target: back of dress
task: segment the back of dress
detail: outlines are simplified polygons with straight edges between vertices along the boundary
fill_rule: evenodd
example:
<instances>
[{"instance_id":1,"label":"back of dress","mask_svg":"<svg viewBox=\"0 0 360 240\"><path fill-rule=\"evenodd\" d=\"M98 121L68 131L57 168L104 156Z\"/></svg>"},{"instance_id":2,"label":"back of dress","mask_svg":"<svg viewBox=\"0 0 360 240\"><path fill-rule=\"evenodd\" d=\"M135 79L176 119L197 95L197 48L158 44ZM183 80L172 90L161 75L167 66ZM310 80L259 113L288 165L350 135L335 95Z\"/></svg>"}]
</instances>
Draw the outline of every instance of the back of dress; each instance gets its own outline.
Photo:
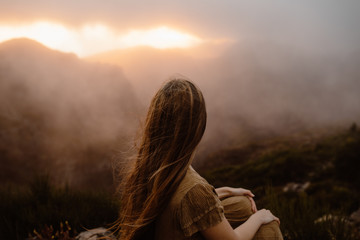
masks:
<instances>
[{"instance_id":1,"label":"back of dress","mask_svg":"<svg viewBox=\"0 0 360 240\"><path fill-rule=\"evenodd\" d=\"M224 219L223 207L212 186L204 179L190 166L184 178L175 192L169 203L162 213L158 218L156 222L155 237L156 240L164 240L203 239L199 231L206 229L219 223Z\"/></svg>"}]
</instances>

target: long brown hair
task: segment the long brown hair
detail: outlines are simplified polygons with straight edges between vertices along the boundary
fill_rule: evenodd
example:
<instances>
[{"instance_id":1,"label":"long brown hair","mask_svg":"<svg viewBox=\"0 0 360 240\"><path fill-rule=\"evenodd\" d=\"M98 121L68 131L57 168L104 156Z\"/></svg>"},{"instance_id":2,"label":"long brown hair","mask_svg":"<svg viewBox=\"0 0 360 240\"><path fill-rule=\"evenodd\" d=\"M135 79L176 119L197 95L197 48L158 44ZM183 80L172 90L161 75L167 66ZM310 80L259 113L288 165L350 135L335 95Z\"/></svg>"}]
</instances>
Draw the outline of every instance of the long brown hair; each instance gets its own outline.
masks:
<instances>
[{"instance_id":1,"label":"long brown hair","mask_svg":"<svg viewBox=\"0 0 360 240\"><path fill-rule=\"evenodd\" d=\"M176 79L167 82L156 94L152 100L147 115L143 133L135 159L132 168L129 173L124 179L124 185L121 194L121 208L117 225L120 230L120 240L149 239L153 238L155 220L166 206L178 186L183 178L191 162L193 154L204 133L206 125L206 111L204 99L200 90L192 83L188 80Z\"/></svg>"}]
</instances>

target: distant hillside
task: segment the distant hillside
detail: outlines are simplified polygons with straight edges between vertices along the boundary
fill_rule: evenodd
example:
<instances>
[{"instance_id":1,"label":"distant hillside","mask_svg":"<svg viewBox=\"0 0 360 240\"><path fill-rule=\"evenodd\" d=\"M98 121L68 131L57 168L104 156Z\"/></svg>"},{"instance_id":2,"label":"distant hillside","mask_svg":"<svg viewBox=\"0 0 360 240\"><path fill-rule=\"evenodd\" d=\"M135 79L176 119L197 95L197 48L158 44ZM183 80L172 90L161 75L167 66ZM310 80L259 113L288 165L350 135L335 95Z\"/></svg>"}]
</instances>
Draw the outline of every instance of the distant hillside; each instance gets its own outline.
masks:
<instances>
[{"instance_id":1,"label":"distant hillside","mask_svg":"<svg viewBox=\"0 0 360 240\"><path fill-rule=\"evenodd\" d=\"M316 137L302 138L273 139L272 141L261 141L240 147L223 150L215 153L206 159L207 163L196 168L208 181L216 187L225 186L241 187L253 190L258 208L270 209L281 221L280 227L285 239L359 239L360 229L360 177L359 173L360 165L360 131L355 123L348 128L335 131L330 131L325 135Z\"/></svg>"},{"instance_id":2,"label":"distant hillside","mask_svg":"<svg viewBox=\"0 0 360 240\"><path fill-rule=\"evenodd\" d=\"M83 172L90 180L101 166L92 169L91 165L101 165L94 156L93 161L83 165L74 164L73 159L89 159L88 155L102 157L104 152L109 152L113 142L129 134L133 135L135 131L133 127L146 110L151 98L162 83L176 73L183 74L195 82L203 92L206 100L208 116L207 129L198 150L196 162L205 161L208 156L224 148L232 148L252 142L257 142L285 136L292 136L303 132L313 134L349 124L360 119L360 90L359 51L342 58L329 55L315 56L306 54L301 51L267 43L238 43L219 50L216 45L209 45L198 48L183 50L176 49L160 50L146 47L112 51L81 60L74 55L50 50L35 42L24 39L19 39L0 44L0 70L1 98L2 130L4 136L20 136L16 138L4 137L2 146L17 146L18 142L37 142L34 146L25 144L20 151L4 150L5 159L24 159L23 154L40 158L39 167L44 162L54 164L60 173L67 173L64 179L71 179L70 182L81 182L72 172ZM17 128L12 126L29 126L25 132L31 129L30 133L13 133ZM16 171L13 167L7 177L13 176ZM26 169L36 169L35 165L31 163ZM51 153L45 153L37 149L44 149ZM18 146L5 149L20 149Z\"/></svg>"},{"instance_id":3,"label":"distant hillside","mask_svg":"<svg viewBox=\"0 0 360 240\"><path fill-rule=\"evenodd\" d=\"M110 156L114 150L122 147L123 140L134 134L134 119L139 115L139 103L136 97L132 85L127 81L120 67L103 64L89 63L79 59L74 55L51 50L34 41L27 39L16 39L0 44L0 164L1 168L0 179L2 183L11 182L24 183L35 174L50 173L60 183L68 182L75 185L84 186L101 187L112 183Z\"/></svg>"},{"instance_id":4,"label":"distant hillside","mask_svg":"<svg viewBox=\"0 0 360 240\"><path fill-rule=\"evenodd\" d=\"M360 131L355 122L350 128L345 130L329 131L328 134L316 137L304 137L298 140L293 137L255 143L236 148L224 149L207 157L207 164L197 167L198 171L215 186L233 186L249 188L261 194L266 186L270 185L281 191L305 191L318 199L319 203L328 204L332 207L345 211L353 211L360 207L358 200L360 200L360 176L357 172L360 168ZM338 203L339 199L346 196L350 198ZM300 186L308 182L308 186L301 190ZM299 188L295 188L295 182Z\"/></svg>"},{"instance_id":5,"label":"distant hillside","mask_svg":"<svg viewBox=\"0 0 360 240\"><path fill-rule=\"evenodd\" d=\"M129 80L133 83L140 100L147 106L151 98L162 82L177 73L187 76L199 86L204 94L207 105L208 117L207 130L199 150L201 152L235 146L252 141L295 134L304 131L310 132L314 129L325 129L350 124L360 118L360 109L357 104L360 100L360 71L357 66L360 61L360 51L354 51L352 55L337 56L329 54L317 55L269 42L244 42L229 43L226 47L221 45L211 44L199 47L181 50L177 49L162 50L143 47L110 51L87 58L87 60L105 62L121 66Z\"/></svg>"}]
</instances>

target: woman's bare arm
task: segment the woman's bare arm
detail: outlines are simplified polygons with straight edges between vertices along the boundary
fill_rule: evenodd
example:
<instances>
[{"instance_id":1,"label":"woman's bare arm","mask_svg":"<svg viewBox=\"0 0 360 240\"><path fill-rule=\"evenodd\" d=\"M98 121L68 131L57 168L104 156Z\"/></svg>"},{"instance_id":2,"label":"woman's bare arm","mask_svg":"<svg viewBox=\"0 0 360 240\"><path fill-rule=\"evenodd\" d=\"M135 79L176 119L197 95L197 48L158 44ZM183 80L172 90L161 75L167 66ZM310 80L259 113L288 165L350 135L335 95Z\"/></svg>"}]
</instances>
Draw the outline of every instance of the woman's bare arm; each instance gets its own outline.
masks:
<instances>
[{"instance_id":1,"label":"woman's bare arm","mask_svg":"<svg viewBox=\"0 0 360 240\"><path fill-rule=\"evenodd\" d=\"M220 199L231 196L233 195L232 190L230 187L219 187L221 188L216 188L215 190L217 194Z\"/></svg>"},{"instance_id":2,"label":"woman's bare arm","mask_svg":"<svg viewBox=\"0 0 360 240\"><path fill-rule=\"evenodd\" d=\"M275 220L275 221L279 222L279 219L272 214L269 210L262 209L254 214L244 223L235 229L233 229L226 218L218 224L202 231L201 232L205 239L210 240L251 240L254 236L257 231L262 224L265 224Z\"/></svg>"},{"instance_id":3,"label":"woman's bare arm","mask_svg":"<svg viewBox=\"0 0 360 240\"><path fill-rule=\"evenodd\" d=\"M219 197L220 198L231 196L245 196L254 197L255 195L249 190L242 188L223 187L222 187L218 188L215 189L215 190Z\"/></svg>"}]
</instances>

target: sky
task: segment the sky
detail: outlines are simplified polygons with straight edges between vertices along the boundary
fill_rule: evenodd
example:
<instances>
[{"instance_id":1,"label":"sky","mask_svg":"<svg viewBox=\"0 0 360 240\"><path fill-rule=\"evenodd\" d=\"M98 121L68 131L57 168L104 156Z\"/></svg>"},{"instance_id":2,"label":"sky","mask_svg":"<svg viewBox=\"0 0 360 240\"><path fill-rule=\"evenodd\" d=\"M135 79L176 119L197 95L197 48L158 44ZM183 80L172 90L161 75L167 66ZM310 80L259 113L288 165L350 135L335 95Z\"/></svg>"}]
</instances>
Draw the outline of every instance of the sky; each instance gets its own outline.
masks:
<instances>
[{"instance_id":1,"label":"sky","mask_svg":"<svg viewBox=\"0 0 360 240\"><path fill-rule=\"evenodd\" d=\"M33 39L53 49L73 53L87 60L110 56L111 62L119 65L125 79L134 87L134 94L145 107L160 84L174 74L179 73L188 77L200 86L207 102L208 120L204 149L214 150L250 141L259 137L275 136L278 132L289 135L311 126L320 127L341 123L347 126L359 118L360 86L359 82L360 74L359 64L360 58L360 0L354 0L166 0L60 0L0 0L0 43L12 38L25 37ZM63 76L69 84L86 79L92 71L84 73L73 69L65 74L60 74L65 67L68 71L75 60L71 56L55 58L64 63L42 62L41 54L34 52L27 56L21 49L15 49L18 54L10 53L14 60L10 62L5 58L0 58L7 70L24 77L19 80L55 79L62 83ZM65 98L74 88L66 83L64 87L55 89ZM53 92L44 84L34 84L34 89L45 94ZM106 131L101 128L106 136L116 133L112 124L103 124ZM79 122L88 122L88 115L86 111L79 114ZM78 92L86 100L89 92L97 92L89 85L90 90ZM52 101L41 101L45 109L53 109ZM161 49L178 48L173 51L161 51L137 46L148 46ZM88 135L101 139L96 127ZM116 89L109 84L104 87L104 91ZM104 78L113 76L112 71L104 73ZM92 98L86 105L95 107ZM98 78L102 80L102 76L94 74L91 79ZM119 76L115 75L112 81L117 82ZM113 100L119 94L115 91ZM95 111L102 112L101 106ZM219 55L213 57L213 52ZM35 65L39 68L28 67Z\"/></svg>"},{"instance_id":2,"label":"sky","mask_svg":"<svg viewBox=\"0 0 360 240\"><path fill-rule=\"evenodd\" d=\"M360 41L360 31L358 27L360 20L360 1L354 0L336 1L338 0L296 1L281 0L271 1L237 0L174 0L130 1L120 0L79 0L75 1L65 0L34 0L30 2L22 0L0 0L0 42L13 37L18 37L22 34L40 41L51 47L66 51L74 52L80 56L87 56L108 50L132 47L138 45L146 45L162 48L181 47L185 48L208 42L235 42L250 41L259 42L266 41L311 52L315 49L320 52L349 53L357 49Z\"/></svg>"}]
</instances>

